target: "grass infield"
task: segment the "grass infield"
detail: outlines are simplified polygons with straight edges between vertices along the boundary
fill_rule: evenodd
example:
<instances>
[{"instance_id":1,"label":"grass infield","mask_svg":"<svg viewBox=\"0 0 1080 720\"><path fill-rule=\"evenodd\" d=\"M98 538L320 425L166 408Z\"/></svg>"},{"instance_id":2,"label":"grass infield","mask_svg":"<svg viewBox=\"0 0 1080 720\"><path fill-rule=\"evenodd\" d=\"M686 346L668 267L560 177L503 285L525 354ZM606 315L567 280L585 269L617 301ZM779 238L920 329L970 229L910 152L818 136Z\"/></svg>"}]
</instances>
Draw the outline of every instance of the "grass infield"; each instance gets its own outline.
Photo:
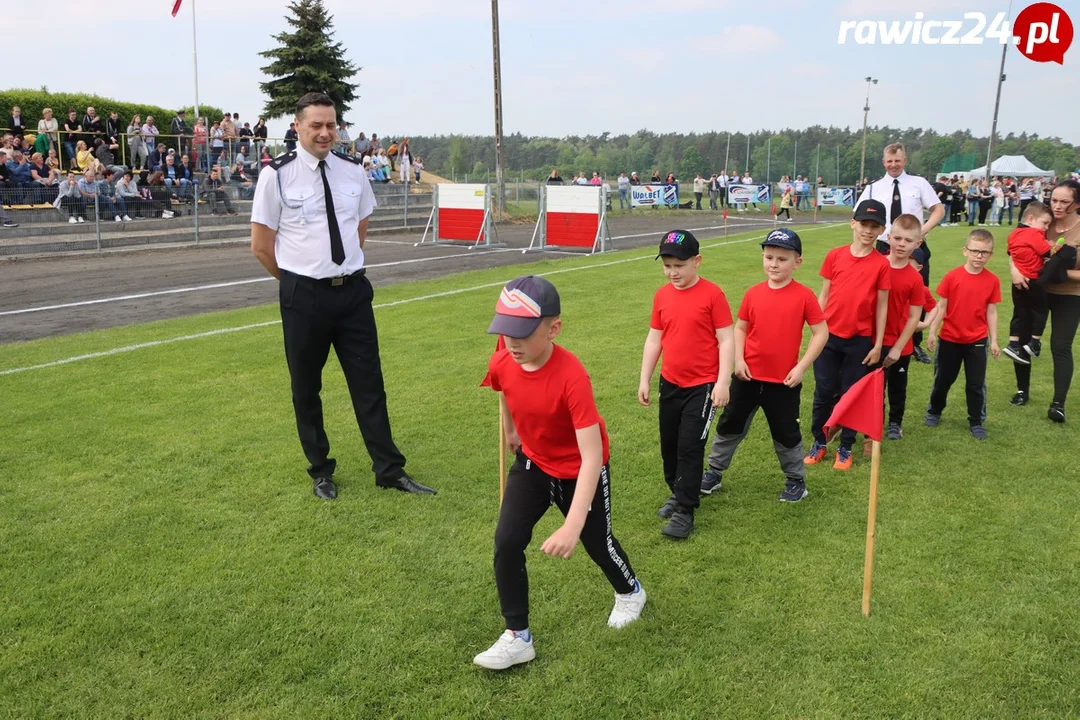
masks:
<instances>
[{"instance_id":1,"label":"grass infield","mask_svg":"<svg viewBox=\"0 0 1080 720\"><path fill-rule=\"evenodd\" d=\"M655 410L635 403L637 376L653 292L664 278L647 250L591 258L564 258L379 289L377 304L502 282L521 272L554 272L565 308L562 341L589 369L611 435L614 527L650 596L642 620L618 632L605 627L613 593L580 547L569 562L547 558L538 546L562 519L555 509L539 524L529 556L537 661L501 675L474 668L470 660L502 631L491 568L492 538L498 505L496 396L478 387L494 340L484 334L498 291L492 287L377 309L393 426L414 476L440 490L434 499L376 490L336 359L325 371L325 420L339 465L339 501L314 499L295 432L279 326L275 324L0 377L0 717L522 717L1060 717L1080 714L1080 553L1075 468L1076 426L1049 423L1050 359L1036 360L1032 406L1011 408L1012 370L1006 358L989 364L988 442L978 443L967 434L961 383L954 387L941 427L931 432L920 424L932 377L929 366L912 365L905 439L883 447L873 612L869 621L860 614L869 461L859 457L851 473L809 468L810 498L792 507L775 501L783 481L761 415L726 476L724 492L704 499L693 538L679 544L662 537L654 511L667 495L660 471ZM146 342L276 319L277 307L261 307L0 347L0 371ZM762 280L759 248L744 234L704 243L703 275L721 284L735 307L747 287ZM851 239L847 226L804 232L806 262L795 277L815 289L824 252ZM960 263L965 228L947 228L932 234L934 278ZM989 268L1006 278L1005 228ZM808 419L814 381L809 373L801 396ZM1012 311L1001 306L1002 331Z\"/></svg>"}]
</instances>

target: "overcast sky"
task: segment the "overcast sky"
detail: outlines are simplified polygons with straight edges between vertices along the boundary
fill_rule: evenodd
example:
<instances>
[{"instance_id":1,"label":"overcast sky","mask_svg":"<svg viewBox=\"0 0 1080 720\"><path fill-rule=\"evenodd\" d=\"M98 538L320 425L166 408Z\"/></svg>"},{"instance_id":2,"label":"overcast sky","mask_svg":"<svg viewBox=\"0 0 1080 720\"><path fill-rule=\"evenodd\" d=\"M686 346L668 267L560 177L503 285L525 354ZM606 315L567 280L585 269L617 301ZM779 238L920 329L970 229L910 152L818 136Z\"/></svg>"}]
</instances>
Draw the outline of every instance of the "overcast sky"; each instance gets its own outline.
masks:
<instances>
[{"instance_id":1,"label":"overcast sky","mask_svg":"<svg viewBox=\"0 0 1080 720\"><path fill-rule=\"evenodd\" d=\"M780 0L673 0L663 3L599 0L501 0L500 5L505 132L556 136L649 131L742 131L816 125L861 126L867 74L881 79L871 92L870 123L989 134L1001 46L995 42L962 46L870 46L836 42L841 20L911 20L919 7L901 0ZM284 0L184 0L177 19L169 15L174 0L138 0L139 12L87 12L84 0L53 0L51 17L78 17L79 37L96 39L90 46L63 53L41 52L41 34L10 29L5 35L5 57L28 58L23 81L6 74L5 84L78 91L172 107L194 101L192 62L192 4L197 16L200 99L254 122L262 107L260 51L272 46L271 35L286 28ZM325 0L350 58L365 69L357 76L361 96L347 116L355 129L385 134L493 133L491 28L489 0L406 0L402 3ZM998 131L1036 133L1080 144L1080 50L1074 47L1065 56L1064 65L1036 63L1009 49ZM964 11L981 10L989 18L1008 7L1007 1L935 0L922 8L927 18L962 20ZM1080 23L1077 0L1057 0ZM271 135L283 135L288 120L271 121ZM1029 4L1019 0L1012 16Z\"/></svg>"}]
</instances>

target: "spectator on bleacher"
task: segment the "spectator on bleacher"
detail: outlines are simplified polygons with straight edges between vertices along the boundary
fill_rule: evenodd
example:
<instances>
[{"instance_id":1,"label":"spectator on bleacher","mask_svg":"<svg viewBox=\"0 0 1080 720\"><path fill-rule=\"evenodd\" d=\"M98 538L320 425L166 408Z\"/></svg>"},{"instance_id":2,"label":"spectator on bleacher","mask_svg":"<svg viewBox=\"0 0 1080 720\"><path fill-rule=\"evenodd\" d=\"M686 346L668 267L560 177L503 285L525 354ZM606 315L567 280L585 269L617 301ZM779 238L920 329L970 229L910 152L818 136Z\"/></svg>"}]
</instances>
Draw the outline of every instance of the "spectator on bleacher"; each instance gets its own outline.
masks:
<instances>
[{"instance_id":1,"label":"spectator on bleacher","mask_svg":"<svg viewBox=\"0 0 1080 720\"><path fill-rule=\"evenodd\" d=\"M171 122L170 129L172 137L169 142L181 155L185 153L189 152L189 129L186 123L185 116L187 112L183 109L179 109Z\"/></svg>"},{"instance_id":2,"label":"spectator on bleacher","mask_svg":"<svg viewBox=\"0 0 1080 720\"><path fill-rule=\"evenodd\" d=\"M40 187L35 188L36 196L33 200L34 204L45 202L51 203L55 198L57 190L57 180L56 173L45 162L43 156L39 153L35 153L31 158L30 167L32 180Z\"/></svg>"},{"instance_id":3,"label":"spectator on bleacher","mask_svg":"<svg viewBox=\"0 0 1080 720\"><path fill-rule=\"evenodd\" d=\"M7 120L7 128L16 136L22 135L26 130L25 122L21 114L21 108L18 106L14 106L11 111L11 114Z\"/></svg>"},{"instance_id":4,"label":"spectator on bleacher","mask_svg":"<svg viewBox=\"0 0 1080 720\"><path fill-rule=\"evenodd\" d=\"M261 152L260 165L263 169L272 162L273 158L270 156L268 148L264 147Z\"/></svg>"},{"instance_id":5,"label":"spectator on bleacher","mask_svg":"<svg viewBox=\"0 0 1080 720\"><path fill-rule=\"evenodd\" d=\"M412 159L410 138L405 137L398 146L398 150L399 178L402 183L407 183L410 179L410 167Z\"/></svg>"},{"instance_id":6,"label":"spectator on bleacher","mask_svg":"<svg viewBox=\"0 0 1080 720\"><path fill-rule=\"evenodd\" d=\"M217 208L217 203L223 203L225 207L226 211L229 215L237 215L237 213L233 208L230 199L224 189L224 185L220 177L220 172L218 167L214 167L211 171L209 177L204 185L203 196L207 198L213 215L219 215L220 213Z\"/></svg>"},{"instance_id":7,"label":"spectator on bleacher","mask_svg":"<svg viewBox=\"0 0 1080 720\"><path fill-rule=\"evenodd\" d=\"M59 139L58 130L58 122L53 116L53 110L50 108L43 108L43 118L38 123L38 133L46 135L49 150L58 148Z\"/></svg>"},{"instance_id":8,"label":"spectator on bleacher","mask_svg":"<svg viewBox=\"0 0 1080 720\"><path fill-rule=\"evenodd\" d=\"M44 157L48 151L49 147L48 137L46 133L38 133L35 137L32 148L33 152L40 153Z\"/></svg>"},{"instance_id":9,"label":"spectator on bleacher","mask_svg":"<svg viewBox=\"0 0 1080 720\"><path fill-rule=\"evenodd\" d=\"M362 159L362 165L368 176L370 182L379 182L380 180L373 166L370 156L364 156Z\"/></svg>"},{"instance_id":10,"label":"spectator on bleacher","mask_svg":"<svg viewBox=\"0 0 1080 720\"><path fill-rule=\"evenodd\" d=\"M415 180L417 183L421 182L421 175L423 168L423 161L421 157L417 157L413 163L413 167L415 174Z\"/></svg>"},{"instance_id":11,"label":"spectator on bleacher","mask_svg":"<svg viewBox=\"0 0 1080 720\"><path fill-rule=\"evenodd\" d=\"M210 141L210 152L205 170L208 173L213 166L217 164L225 150L224 132L219 121L215 121L212 126L209 133Z\"/></svg>"},{"instance_id":12,"label":"spectator on bleacher","mask_svg":"<svg viewBox=\"0 0 1080 720\"><path fill-rule=\"evenodd\" d=\"M364 132L360 132L355 143L355 154L362 157L371 155L371 141L367 139Z\"/></svg>"},{"instance_id":13,"label":"spectator on bleacher","mask_svg":"<svg viewBox=\"0 0 1080 720\"><path fill-rule=\"evenodd\" d=\"M124 172L120 179L115 183L115 193L118 198L123 198L126 207L130 207L132 212L138 217L142 215L140 211L140 204L138 200L138 188L137 183L132 172L129 170Z\"/></svg>"},{"instance_id":14,"label":"spectator on bleacher","mask_svg":"<svg viewBox=\"0 0 1080 720\"><path fill-rule=\"evenodd\" d=\"M343 119L341 119L338 124L337 137L338 141L337 148L342 154L350 154L351 142L351 138L348 131L348 123Z\"/></svg>"},{"instance_id":15,"label":"spectator on bleacher","mask_svg":"<svg viewBox=\"0 0 1080 720\"><path fill-rule=\"evenodd\" d=\"M124 137L123 127L117 111L111 111L109 117L106 122L106 133L105 137L110 145L116 145L118 150Z\"/></svg>"},{"instance_id":16,"label":"spectator on bleacher","mask_svg":"<svg viewBox=\"0 0 1080 720\"><path fill-rule=\"evenodd\" d=\"M376 167L381 177L381 182L389 182L391 169L392 166L385 149L380 149L377 155L373 159L373 163Z\"/></svg>"},{"instance_id":17,"label":"spectator on bleacher","mask_svg":"<svg viewBox=\"0 0 1080 720\"><path fill-rule=\"evenodd\" d=\"M60 169L60 163L56 149L49 149L45 161L48 166L59 173Z\"/></svg>"},{"instance_id":18,"label":"spectator on bleacher","mask_svg":"<svg viewBox=\"0 0 1080 720\"><path fill-rule=\"evenodd\" d=\"M225 113L221 122L220 126L224 143L224 156L223 160L225 164L231 164L233 155L236 151L236 141L238 137L238 133L237 126L233 118L229 113Z\"/></svg>"},{"instance_id":19,"label":"spectator on bleacher","mask_svg":"<svg viewBox=\"0 0 1080 720\"><path fill-rule=\"evenodd\" d=\"M260 117L255 125L252 129L254 140L254 149L252 155L255 157L261 157L263 150L267 144L268 132L264 118Z\"/></svg>"},{"instance_id":20,"label":"spectator on bleacher","mask_svg":"<svg viewBox=\"0 0 1080 720\"><path fill-rule=\"evenodd\" d=\"M161 170L165 163L165 159L168 154L168 148L164 142L159 142L156 148L150 153L149 162L149 167L151 171L157 171Z\"/></svg>"},{"instance_id":21,"label":"spectator on bleacher","mask_svg":"<svg viewBox=\"0 0 1080 720\"><path fill-rule=\"evenodd\" d=\"M74 108L68 110L68 116L64 124L65 135L63 144L66 157L69 167L77 167L77 144L80 139L81 126L78 121L77 116L77 112Z\"/></svg>"},{"instance_id":22,"label":"spectator on bleacher","mask_svg":"<svg viewBox=\"0 0 1080 720\"><path fill-rule=\"evenodd\" d=\"M191 181L186 172L177 164L175 154L167 154L164 159L164 163L161 168L162 175L165 184L172 192L174 189L178 200L182 200L190 194L190 185Z\"/></svg>"},{"instance_id":23,"label":"spectator on bleacher","mask_svg":"<svg viewBox=\"0 0 1080 720\"><path fill-rule=\"evenodd\" d=\"M160 171L151 173L145 185L138 188L140 206L148 209L151 217L155 215L160 211L162 219L172 219L175 215L172 206L172 199L170 191L164 184L162 173Z\"/></svg>"},{"instance_id":24,"label":"spectator on bleacher","mask_svg":"<svg viewBox=\"0 0 1080 720\"><path fill-rule=\"evenodd\" d=\"M252 200L254 193L254 184L252 180L246 173L243 162L236 162L232 169L230 178L231 182L238 186L238 198Z\"/></svg>"},{"instance_id":25,"label":"spectator on bleacher","mask_svg":"<svg viewBox=\"0 0 1080 720\"><path fill-rule=\"evenodd\" d=\"M128 158L133 168L137 171L143 170L146 166L149 154L143 137L142 130L141 115L135 114L126 129L126 135L128 146Z\"/></svg>"},{"instance_id":26,"label":"spectator on bleacher","mask_svg":"<svg viewBox=\"0 0 1080 720\"><path fill-rule=\"evenodd\" d=\"M9 188L8 195L11 200L12 204L20 204L26 202L33 202L33 195L35 191L30 164L21 150L14 150L6 165L8 172L8 184Z\"/></svg>"},{"instance_id":27,"label":"spectator on bleacher","mask_svg":"<svg viewBox=\"0 0 1080 720\"><path fill-rule=\"evenodd\" d=\"M152 115L148 115L140 130L144 146L148 156L150 155L158 144L157 136L161 133L156 126L156 122Z\"/></svg>"},{"instance_id":28,"label":"spectator on bleacher","mask_svg":"<svg viewBox=\"0 0 1080 720\"><path fill-rule=\"evenodd\" d=\"M94 155L103 168L111 170L118 178L127 168L123 165L116 163L115 155L115 151L119 150L119 144L111 144L103 138L99 138L95 143L95 148Z\"/></svg>"},{"instance_id":29,"label":"spectator on bleacher","mask_svg":"<svg viewBox=\"0 0 1080 720\"><path fill-rule=\"evenodd\" d=\"M68 223L72 224L85 222L86 208L86 203L79 191L74 172L69 171L64 179L59 183L58 196L53 205L62 213L65 209L68 213Z\"/></svg>"},{"instance_id":30,"label":"spectator on bleacher","mask_svg":"<svg viewBox=\"0 0 1080 720\"><path fill-rule=\"evenodd\" d=\"M195 167L189 155L185 154L180 156L180 160L176 164L178 176L182 179L186 179L189 183L195 183ZM187 201L193 201L194 197L194 193L189 185Z\"/></svg>"},{"instance_id":31,"label":"spectator on bleacher","mask_svg":"<svg viewBox=\"0 0 1080 720\"><path fill-rule=\"evenodd\" d=\"M114 196L105 193L104 181L97 178L93 169L85 170L82 178L77 183L78 192L88 207L95 207L99 218L112 215L115 222L123 222Z\"/></svg>"},{"instance_id":32,"label":"spectator on bleacher","mask_svg":"<svg viewBox=\"0 0 1080 720\"><path fill-rule=\"evenodd\" d=\"M559 172L558 168L554 168L546 180L546 185L563 185L564 181Z\"/></svg>"},{"instance_id":33,"label":"spectator on bleacher","mask_svg":"<svg viewBox=\"0 0 1080 720\"><path fill-rule=\"evenodd\" d=\"M9 158L8 151L0 146L0 205L9 204L8 192L10 173L7 167L7 162Z\"/></svg>"},{"instance_id":34,"label":"spectator on bleacher","mask_svg":"<svg viewBox=\"0 0 1080 720\"><path fill-rule=\"evenodd\" d=\"M193 130L193 151L192 161L193 167L202 168L205 173L208 169L208 155L209 151L208 142L208 131L205 117L199 117Z\"/></svg>"},{"instance_id":35,"label":"spectator on bleacher","mask_svg":"<svg viewBox=\"0 0 1080 720\"><path fill-rule=\"evenodd\" d=\"M95 140L104 134L104 129L100 118L96 113L95 107L88 107L82 120L81 127L83 135L83 140L89 145Z\"/></svg>"},{"instance_id":36,"label":"spectator on bleacher","mask_svg":"<svg viewBox=\"0 0 1080 720\"><path fill-rule=\"evenodd\" d=\"M239 142L238 146L239 150L246 158L250 153L252 140L254 136L253 132L250 127L249 123L244 123L242 127L238 129Z\"/></svg>"},{"instance_id":37,"label":"spectator on bleacher","mask_svg":"<svg viewBox=\"0 0 1080 720\"><path fill-rule=\"evenodd\" d=\"M370 144L370 149L372 157L376 157L383 148L379 139L376 133L372 133Z\"/></svg>"},{"instance_id":38,"label":"spectator on bleacher","mask_svg":"<svg viewBox=\"0 0 1080 720\"><path fill-rule=\"evenodd\" d=\"M102 197L106 199L111 205L118 216L113 219L117 222L129 222L133 219L128 215L125 198L117 193L113 179L118 176L110 169L106 168L103 173L103 177L97 181L98 189Z\"/></svg>"},{"instance_id":39,"label":"spectator on bleacher","mask_svg":"<svg viewBox=\"0 0 1080 720\"><path fill-rule=\"evenodd\" d=\"M291 152L295 150L298 137L294 122L290 122L289 127L284 136L286 149L287 152Z\"/></svg>"}]
</instances>

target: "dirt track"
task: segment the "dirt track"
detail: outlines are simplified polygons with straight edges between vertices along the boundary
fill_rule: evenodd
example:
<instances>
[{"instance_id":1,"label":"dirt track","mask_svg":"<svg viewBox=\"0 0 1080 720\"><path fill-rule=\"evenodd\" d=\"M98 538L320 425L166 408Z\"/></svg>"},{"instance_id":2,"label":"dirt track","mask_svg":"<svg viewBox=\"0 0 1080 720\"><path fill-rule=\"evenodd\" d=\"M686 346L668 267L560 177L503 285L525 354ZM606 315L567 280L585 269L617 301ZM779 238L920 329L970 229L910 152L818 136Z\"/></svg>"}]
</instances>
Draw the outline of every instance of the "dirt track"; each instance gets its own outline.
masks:
<instances>
[{"instance_id":1,"label":"dirt track","mask_svg":"<svg viewBox=\"0 0 1080 720\"><path fill-rule=\"evenodd\" d=\"M0 344L276 302L276 287L251 255L246 244L227 245L84 254L0 263ZM372 234L365 248L369 277L376 286L533 261L538 255L511 251L486 251L446 246L414 248L422 233ZM608 220L614 247L624 249L656 244L660 233L675 226L693 230L701 237L715 237L724 220L715 212L687 212L685 217L619 216ZM501 241L518 250L528 245L534 228L530 225L501 225L498 230ZM770 215L729 218L729 233L772 226ZM140 298L118 299L125 296L243 281L247 283ZM31 311L35 308L99 300L107 302Z\"/></svg>"}]
</instances>

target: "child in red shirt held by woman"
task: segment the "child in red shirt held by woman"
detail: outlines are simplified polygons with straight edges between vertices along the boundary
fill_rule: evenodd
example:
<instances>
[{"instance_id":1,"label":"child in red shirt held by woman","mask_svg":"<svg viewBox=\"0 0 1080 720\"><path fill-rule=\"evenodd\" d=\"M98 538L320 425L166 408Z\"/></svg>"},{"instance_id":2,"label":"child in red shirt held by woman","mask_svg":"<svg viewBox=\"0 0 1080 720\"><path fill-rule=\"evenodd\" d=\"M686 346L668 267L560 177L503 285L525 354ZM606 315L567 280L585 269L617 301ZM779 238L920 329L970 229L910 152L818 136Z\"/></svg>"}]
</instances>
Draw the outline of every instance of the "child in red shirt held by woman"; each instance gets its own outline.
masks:
<instances>
[{"instance_id":1,"label":"child in red shirt held by woman","mask_svg":"<svg viewBox=\"0 0 1080 720\"><path fill-rule=\"evenodd\" d=\"M1048 319L1048 304L1047 295L1042 285L1035 282L1047 259L1051 256L1054 246L1046 237L1046 232L1052 222L1053 216L1049 208L1037 200L1027 205L1016 229L1011 232L1008 238L1008 253L1014 266L1028 280L1026 287L1012 286L1013 312L1008 343L1002 352L1016 363L1027 365L1041 354L1041 338Z\"/></svg>"}]
</instances>

